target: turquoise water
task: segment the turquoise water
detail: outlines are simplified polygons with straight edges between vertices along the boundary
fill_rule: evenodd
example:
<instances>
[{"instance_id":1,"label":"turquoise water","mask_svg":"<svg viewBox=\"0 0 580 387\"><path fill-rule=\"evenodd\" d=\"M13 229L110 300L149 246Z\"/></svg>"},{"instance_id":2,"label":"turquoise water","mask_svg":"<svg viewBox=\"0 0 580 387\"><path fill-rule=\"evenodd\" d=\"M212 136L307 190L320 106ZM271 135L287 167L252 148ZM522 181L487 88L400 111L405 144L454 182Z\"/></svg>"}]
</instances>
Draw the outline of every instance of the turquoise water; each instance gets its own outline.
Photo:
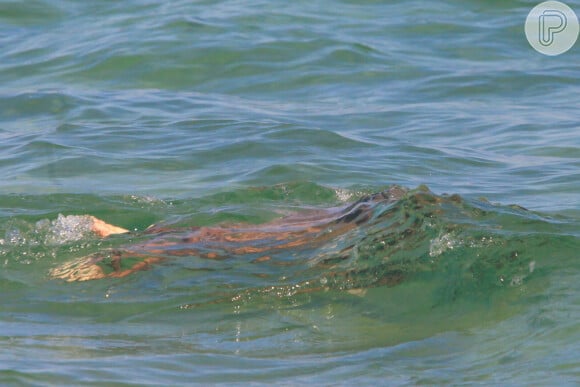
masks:
<instances>
[{"instance_id":1,"label":"turquoise water","mask_svg":"<svg viewBox=\"0 0 580 387\"><path fill-rule=\"evenodd\" d=\"M579 381L580 284L580 45L557 57L542 56L528 45L523 22L535 1L415 1L384 4L376 1L262 2L258 1L80 2L47 0L0 3L0 385L119 385L212 383L343 384L430 384L573 385ZM282 250L271 262L257 263L247 256L212 261L195 256L172 258L148 270L123 278L68 283L50 278L48 271L73 259L149 240L142 232L152 223L167 222L179 227L242 223L261 224L291 213L339 206L395 185L411 189L399 202L373 207L371 220L312 249ZM57 223L58 215L91 214L136 232L101 240ZM580 2L566 2L578 13Z\"/></svg>"}]
</instances>

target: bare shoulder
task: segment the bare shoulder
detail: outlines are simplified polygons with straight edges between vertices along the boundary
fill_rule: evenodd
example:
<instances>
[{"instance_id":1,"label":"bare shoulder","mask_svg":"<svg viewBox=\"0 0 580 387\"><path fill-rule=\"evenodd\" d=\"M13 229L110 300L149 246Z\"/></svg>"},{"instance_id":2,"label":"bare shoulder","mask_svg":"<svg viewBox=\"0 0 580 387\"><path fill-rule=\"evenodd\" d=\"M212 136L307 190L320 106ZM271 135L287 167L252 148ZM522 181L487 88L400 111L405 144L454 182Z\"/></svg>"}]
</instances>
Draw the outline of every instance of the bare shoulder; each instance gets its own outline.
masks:
<instances>
[{"instance_id":1,"label":"bare shoulder","mask_svg":"<svg viewBox=\"0 0 580 387\"><path fill-rule=\"evenodd\" d=\"M91 231L103 238L115 234L120 234L129 232L129 230L107 223L104 221L93 216L89 216L92 221Z\"/></svg>"}]
</instances>

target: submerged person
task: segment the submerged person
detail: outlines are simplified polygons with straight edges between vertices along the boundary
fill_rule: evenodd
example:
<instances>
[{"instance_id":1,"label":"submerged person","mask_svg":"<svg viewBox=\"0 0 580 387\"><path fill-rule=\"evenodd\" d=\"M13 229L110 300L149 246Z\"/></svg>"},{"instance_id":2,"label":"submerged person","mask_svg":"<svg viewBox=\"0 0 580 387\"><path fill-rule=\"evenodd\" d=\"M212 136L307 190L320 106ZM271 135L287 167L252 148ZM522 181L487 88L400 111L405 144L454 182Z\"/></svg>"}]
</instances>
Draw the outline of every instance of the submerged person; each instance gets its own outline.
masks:
<instances>
[{"instance_id":1,"label":"submerged person","mask_svg":"<svg viewBox=\"0 0 580 387\"><path fill-rule=\"evenodd\" d=\"M64 264L50 271L50 277L72 281L81 281L105 278L123 277L140 270L148 269L151 265L173 256L192 256L209 259L226 259L231 257L252 255L254 262L270 261L272 254L285 250L317 247L367 222L372 216L372 209L378 204L396 202L406 194L408 190L395 186L385 191L363 197L354 203L322 210L311 210L291 215L260 225L239 224L204 227L173 228L169 226L153 225L145 230L144 234L152 236L150 240L82 258ZM107 223L93 216L87 216L91 231L98 236L104 238L116 234L128 233L129 230Z\"/></svg>"}]
</instances>

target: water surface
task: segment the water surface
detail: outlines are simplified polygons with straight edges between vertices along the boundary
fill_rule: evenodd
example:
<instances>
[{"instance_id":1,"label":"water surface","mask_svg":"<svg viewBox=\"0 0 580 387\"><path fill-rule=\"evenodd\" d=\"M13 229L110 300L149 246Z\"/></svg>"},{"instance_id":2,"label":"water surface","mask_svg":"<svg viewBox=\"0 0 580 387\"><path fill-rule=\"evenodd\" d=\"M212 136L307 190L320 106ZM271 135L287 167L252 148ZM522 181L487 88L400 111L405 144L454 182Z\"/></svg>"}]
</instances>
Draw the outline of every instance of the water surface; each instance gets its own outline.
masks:
<instances>
[{"instance_id":1,"label":"water surface","mask_svg":"<svg viewBox=\"0 0 580 387\"><path fill-rule=\"evenodd\" d=\"M557 58L543 56L528 46L523 23L534 1L497 2L415 1L396 3L333 1L277 3L261 1L90 2L42 0L24 2L0 1L0 285L0 381L6 385L212 383L359 384L574 384L580 377L579 342L580 152L580 78L578 45ZM411 191L397 203L375 208L373 221L311 250L286 251L277 258L288 265L252 263L252 258L209 260L194 256L175 259L126 278L72 283L50 279L48 272L69 260L148 239L141 232L151 223L168 222L179 227L268 222L293 212L339 206L397 184ZM102 240L54 224L59 215L91 214L137 232ZM295 291L306 282L321 284L311 291ZM383 281L395 272L405 273L403 281ZM337 259L342 245L351 255ZM580 2L566 2L578 12Z\"/></svg>"}]
</instances>

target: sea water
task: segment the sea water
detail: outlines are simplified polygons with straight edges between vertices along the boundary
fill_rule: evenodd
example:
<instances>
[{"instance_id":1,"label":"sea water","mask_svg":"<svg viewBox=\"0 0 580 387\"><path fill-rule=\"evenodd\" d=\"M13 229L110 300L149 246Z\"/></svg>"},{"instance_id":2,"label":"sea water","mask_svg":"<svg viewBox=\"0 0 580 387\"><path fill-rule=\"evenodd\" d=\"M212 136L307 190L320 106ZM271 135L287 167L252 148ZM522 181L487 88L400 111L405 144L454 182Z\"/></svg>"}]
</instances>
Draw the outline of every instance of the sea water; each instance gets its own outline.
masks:
<instances>
[{"instance_id":1,"label":"sea water","mask_svg":"<svg viewBox=\"0 0 580 387\"><path fill-rule=\"evenodd\" d=\"M535 51L526 40L523 24L535 1L292 1L100 1L37 0L0 2L0 385L136 385L229 383L302 384L575 385L580 379L580 260L580 45L554 58ZM142 232L152 223L167 222L179 227L264 223L295 212L339 206L395 185L411 189L406 197L389 207L375 209L373 220L334 241L352 254L333 265L337 247L330 244L311 251L285 251L279 258L285 265L230 258L218 261L183 256L124 278L69 283L49 277L50 270L77 258L148 239ZM86 213L133 231L102 240L87 232ZM566 2L578 13L580 2ZM312 290L297 291L308 282Z\"/></svg>"}]
</instances>

